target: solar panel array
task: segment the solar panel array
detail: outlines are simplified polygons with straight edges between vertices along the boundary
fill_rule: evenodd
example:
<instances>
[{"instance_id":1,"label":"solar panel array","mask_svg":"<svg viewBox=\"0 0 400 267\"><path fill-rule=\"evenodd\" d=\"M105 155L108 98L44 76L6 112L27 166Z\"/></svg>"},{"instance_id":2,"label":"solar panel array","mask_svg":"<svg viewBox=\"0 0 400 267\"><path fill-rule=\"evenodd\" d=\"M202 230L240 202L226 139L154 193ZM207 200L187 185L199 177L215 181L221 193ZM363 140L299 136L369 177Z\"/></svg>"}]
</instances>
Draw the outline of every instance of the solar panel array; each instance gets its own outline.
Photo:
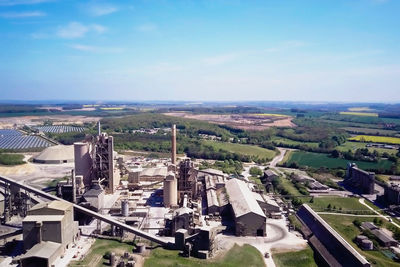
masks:
<instances>
[{"instance_id":1,"label":"solar panel array","mask_svg":"<svg viewBox=\"0 0 400 267\"><path fill-rule=\"evenodd\" d=\"M17 149L15 150L21 149L38 148L51 146L52 144L44 139L37 136L27 136L18 131L9 129L0 129L0 149Z\"/></svg>"},{"instance_id":2,"label":"solar panel array","mask_svg":"<svg viewBox=\"0 0 400 267\"><path fill-rule=\"evenodd\" d=\"M71 126L57 125L55 126L45 126L33 127L36 129L42 132L57 133L76 132L83 132L84 130L84 128L80 127Z\"/></svg>"},{"instance_id":3,"label":"solar panel array","mask_svg":"<svg viewBox=\"0 0 400 267\"><path fill-rule=\"evenodd\" d=\"M22 134L21 132L16 130L10 129L0 129L0 136L21 136Z\"/></svg>"}]
</instances>

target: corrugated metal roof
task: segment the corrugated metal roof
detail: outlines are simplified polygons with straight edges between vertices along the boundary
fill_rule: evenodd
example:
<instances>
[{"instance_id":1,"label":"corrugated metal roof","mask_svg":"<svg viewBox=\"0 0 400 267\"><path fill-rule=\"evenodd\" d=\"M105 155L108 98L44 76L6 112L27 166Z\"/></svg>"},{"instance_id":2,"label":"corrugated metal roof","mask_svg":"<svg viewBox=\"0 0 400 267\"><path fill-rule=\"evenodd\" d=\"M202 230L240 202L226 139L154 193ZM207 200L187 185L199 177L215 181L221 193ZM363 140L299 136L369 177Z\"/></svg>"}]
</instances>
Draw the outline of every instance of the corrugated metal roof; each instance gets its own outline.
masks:
<instances>
[{"instance_id":1,"label":"corrugated metal roof","mask_svg":"<svg viewBox=\"0 0 400 267\"><path fill-rule=\"evenodd\" d=\"M265 217L264 213L251 192L245 182L239 180L234 178L226 182L226 190L229 197L229 202L231 203L234 213L237 218L246 214L250 213L254 213L263 217Z\"/></svg>"}]
</instances>

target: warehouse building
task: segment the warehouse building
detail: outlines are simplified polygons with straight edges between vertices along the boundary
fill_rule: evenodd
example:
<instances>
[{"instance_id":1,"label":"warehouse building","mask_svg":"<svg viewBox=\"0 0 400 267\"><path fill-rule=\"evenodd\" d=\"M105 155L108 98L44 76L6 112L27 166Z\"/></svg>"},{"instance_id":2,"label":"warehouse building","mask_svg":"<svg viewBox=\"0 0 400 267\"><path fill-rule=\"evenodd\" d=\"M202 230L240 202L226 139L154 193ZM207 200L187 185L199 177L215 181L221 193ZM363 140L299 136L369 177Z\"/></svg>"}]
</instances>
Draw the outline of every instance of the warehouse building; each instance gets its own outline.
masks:
<instances>
[{"instance_id":1,"label":"warehouse building","mask_svg":"<svg viewBox=\"0 0 400 267\"><path fill-rule=\"evenodd\" d=\"M345 183L346 184L354 188L362 194L374 194L375 176L374 172L369 172L359 169L355 163L349 163L347 167L346 174L344 181Z\"/></svg>"},{"instance_id":2,"label":"warehouse building","mask_svg":"<svg viewBox=\"0 0 400 267\"><path fill-rule=\"evenodd\" d=\"M27 266L52 266L55 260L64 253L67 248L78 238L79 234L78 227L78 223L73 221L73 207L71 203L60 201L53 201L35 205L32 209L29 210L27 215L23 221L23 237L24 249L27 250L27 253L17 258L22 267Z\"/></svg>"},{"instance_id":3,"label":"warehouse building","mask_svg":"<svg viewBox=\"0 0 400 267\"><path fill-rule=\"evenodd\" d=\"M400 186L397 184L391 183L393 184L386 185L384 188L384 197L387 203L395 205L400 205Z\"/></svg>"},{"instance_id":4,"label":"warehouse building","mask_svg":"<svg viewBox=\"0 0 400 267\"><path fill-rule=\"evenodd\" d=\"M400 244L395 239L387 234L381 229L371 222L365 222L360 226L364 229L371 231L372 234L374 235L381 245L385 247L397 246Z\"/></svg>"},{"instance_id":5,"label":"warehouse building","mask_svg":"<svg viewBox=\"0 0 400 267\"><path fill-rule=\"evenodd\" d=\"M266 217L263 211L246 184L246 183L237 179L232 179L226 182L226 191L228 195L229 199L234 218L235 226L235 234L238 236L266 236Z\"/></svg>"},{"instance_id":6,"label":"warehouse building","mask_svg":"<svg viewBox=\"0 0 400 267\"><path fill-rule=\"evenodd\" d=\"M317 252L320 259L324 262L323 266L340 266L363 267L369 267L372 265L340 235L324 220L306 204L304 204L298 209L297 216L303 225L302 232L307 238L311 245Z\"/></svg>"},{"instance_id":7,"label":"warehouse building","mask_svg":"<svg viewBox=\"0 0 400 267\"><path fill-rule=\"evenodd\" d=\"M162 181L166 178L168 171L167 172L167 167L160 167L156 168L146 168L141 171L139 175L139 179L141 182L144 181L154 182L158 181Z\"/></svg>"},{"instance_id":8,"label":"warehouse building","mask_svg":"<svg viewBox=\"0 0 400 267\"><path fill-rule=\"evenodd\" d=\"M55 145L57 146L52 146L45 149L40 153L37 155L33 157L33 162L37 163L46 164L58 164L74 162L74 148L71 144L71 146L61 145Z\"/></svg>"}]
</instances>

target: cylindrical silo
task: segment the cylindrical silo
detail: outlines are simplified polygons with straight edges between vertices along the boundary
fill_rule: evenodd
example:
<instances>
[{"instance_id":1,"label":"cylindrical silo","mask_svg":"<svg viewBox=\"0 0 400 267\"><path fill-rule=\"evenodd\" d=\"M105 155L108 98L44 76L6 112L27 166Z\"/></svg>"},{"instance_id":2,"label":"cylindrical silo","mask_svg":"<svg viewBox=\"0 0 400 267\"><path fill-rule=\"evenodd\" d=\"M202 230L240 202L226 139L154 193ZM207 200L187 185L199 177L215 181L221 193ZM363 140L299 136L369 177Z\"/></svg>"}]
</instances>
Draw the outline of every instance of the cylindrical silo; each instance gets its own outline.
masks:
<instances>
[{"instance_id":1,"label":"cylindrical silo","mask_svg":"<svg viewBox=\"0 0 400 267\"><path fill-rule=\"evenodd\" d=\"M177 205L177 181L174 174L175 173L169 172L165 180L164 181L164 191L163 195L164 201L164 206L167 207Z\"/></svg>"},{"instance_id":2,"label":"cylindrical silo","mask_svg":"<svg viewBox=\"0 0 400 267\"><path fill-rule=\"evenodd\" d=\"M125 199L121 200L121 213L123 217L128 217L129 215L129 201Z\"/></svg>"},{"instance_id":3,"label":"cylindrical silo","mask_svg":"<svg viewBox=\"0 0 400 267\"><path fill-rule=\"evenodd\" d=\"M368 239L365 239L361 241L361 245L362 249L369 250L373 250L373 243L372 241Z\"/></svg>"},{"instance_id":4,"label":"cylindrical silo","mask_svg":"<svg viewBox=\"0 0 400 267\"><path fill-rule=\"evenodd\" d=\"M83 182L85 186L90 186L91 179L90 175L90 171L92 163L91 157L89 151L89 143L78 142L74 144L74 153L75 171L75 175L79 175L83 176Z\"/></svg>"}]
</instances>

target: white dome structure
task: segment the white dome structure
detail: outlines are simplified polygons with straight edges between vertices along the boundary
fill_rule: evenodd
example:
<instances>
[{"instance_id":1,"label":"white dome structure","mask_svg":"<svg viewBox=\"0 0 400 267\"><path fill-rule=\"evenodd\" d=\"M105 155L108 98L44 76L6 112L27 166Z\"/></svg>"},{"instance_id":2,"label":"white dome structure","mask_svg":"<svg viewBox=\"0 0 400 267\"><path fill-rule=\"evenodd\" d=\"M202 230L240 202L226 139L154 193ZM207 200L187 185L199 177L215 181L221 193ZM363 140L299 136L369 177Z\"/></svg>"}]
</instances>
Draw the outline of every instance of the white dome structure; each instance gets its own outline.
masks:
<instances>
[{"instance_id":1,"label":"white dome structure","mask_svg":"<svg viewBox=\"0 0 400 267\"><path fill-rule=\"evenodd\" d=\"M37 155L33 157L33 162L37 163L48 164L60 164L65 163L74 162L74 146L72 145L68 146L64 145L55 145L57 146L52 146L47 148Z\"/></svg>"}]
</instances>

